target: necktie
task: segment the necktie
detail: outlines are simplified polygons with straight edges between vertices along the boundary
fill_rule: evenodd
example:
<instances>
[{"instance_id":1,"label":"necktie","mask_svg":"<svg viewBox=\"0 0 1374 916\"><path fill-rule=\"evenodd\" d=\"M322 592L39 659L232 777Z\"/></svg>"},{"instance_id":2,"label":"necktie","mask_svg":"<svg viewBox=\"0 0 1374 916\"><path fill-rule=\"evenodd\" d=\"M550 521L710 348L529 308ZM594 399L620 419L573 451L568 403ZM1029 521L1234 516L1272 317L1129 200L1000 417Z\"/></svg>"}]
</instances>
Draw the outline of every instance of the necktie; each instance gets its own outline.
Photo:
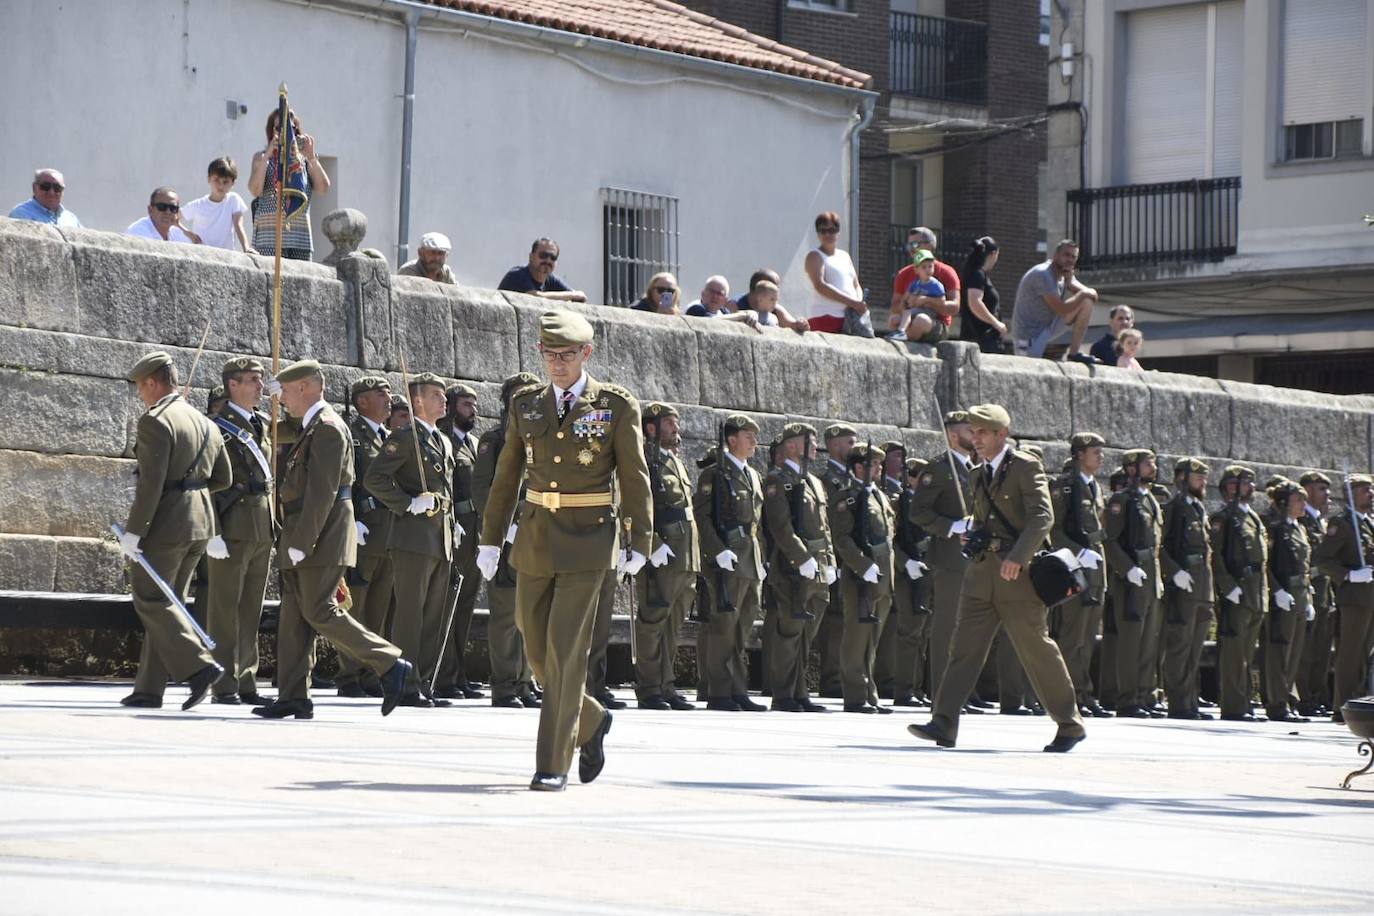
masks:
<instances>
[{"instance_id":1,"label":"necktie","mask_svg":"<svg viewBox=\"0 0 1374 916\"><path fill-rule=\"evenodd\" d=\"M1095 479L1090 479L1088 482L1088 486L1090 495L1095 502L1098 495L1098 486Z\"/></svg>"},{"instance_id":2,"label":"necktie","mask_svg":"<svg viewBox=\"0 0 1374 916\"><path fill-rule=\"evenodd\" d=\"M256 414L251 417L251 423L256 441L262 442L263 434L263 425L260 418Z\"/></svg>"},{"instance_id":3,"label":"necktie","mask_svg":"<svg viewBox=\"0 0 1374 916\"><path fill-rule=\"evenodd\" d=\"M571 390L565 390L560 399L558 407L558 413L560 421L565 417L573 404L575 397Z\"/></svg>"}]
</instances>

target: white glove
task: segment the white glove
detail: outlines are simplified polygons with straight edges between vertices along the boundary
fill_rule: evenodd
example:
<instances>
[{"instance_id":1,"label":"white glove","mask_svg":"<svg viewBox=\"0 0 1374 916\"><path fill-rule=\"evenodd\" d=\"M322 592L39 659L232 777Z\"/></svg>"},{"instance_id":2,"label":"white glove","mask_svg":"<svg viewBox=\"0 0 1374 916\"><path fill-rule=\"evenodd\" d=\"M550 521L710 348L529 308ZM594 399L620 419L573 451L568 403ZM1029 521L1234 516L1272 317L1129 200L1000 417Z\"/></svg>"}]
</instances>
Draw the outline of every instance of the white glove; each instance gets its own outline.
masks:
<instances>
[{"instance_id":1,"label":"white glove","mask_svg":"<svg viewBox=\"0 0 1374 916\"><path fill-rule=\"evenodd\" d=\"M270 378L264 384L264 392L269 397L280 397L282 390L281 382L274 378Z\"/></svg>"},{"instance_id":2,"label":"white glove","mask_svg":"<svg viewBox=\"0 0 1374 916\"><path fill-rule=\"evenodd\" d=\"M910 579L915 580L920 579L929 568L925 563L917 560L907 559L905 566L906 572Z\"/></svg>"},{"instance_id":3,"label":"white glove","mask_svg":"<svg viewBox=\"0 0 1374 916\"><path fill-rule=\"evenodd\" d=\"M838 580L838 570L832 566L823 567L824 580L826 585L832 585Z\"/></svg>"},{"instance_id":4,"label":"white glove","mask_svg":"<svg viewBox=\"0 0 1374 916\"><path fill-rule=\"evenodd\" d=\"M875 584L879 581L880 575L879 566L874 562L865 572L862 577L863 581L868 583Z\"/></svg>"},{"instance_id":5,"label":"white glove","mask_svg":"<svg viewBox=\"0 0 1374 916\"><path fill-rule=\"evenodd\" d=\"M1174 585L1180 589L1189 592L1193 591L1193 577L1185 570L1179 570L1172 578Z\"/></svg>"},{"instance_id":6,"label":"white glove","mask_svg":"<svg viewBox=\"0 0 1374 916\"><path fill-rule=\"evenodd\" d=\"M360 545L366 545L367 541L367 536L371 530L361 521L355 520L356 531L357 535L357 543Z\"/></svg>"},{"instance_id":7,"label":"white glove","mask_svg":"<svg viewBox=\"0 0 1374 916\"><path fill-rule=\"evenodd\" d=\"M1351 570L1347 574L1347 580L1352 583L1359 584L1365 584L1374 581L1374 568L1366 566Z\"/></svg>"},{"instance_id":8,"label":"white glove","mask_svg":"<svg viewBox=\"0 0 1374 916\"><path fill-rule=\"evenodd\" d=\"M1225 597L1227 601L1234 604L1238 604L1241 600L1243 593L1240 586L1235 586Z\"/></svg>"},{"instance_id":9,"label":"white glove","mask_svg":"<svg viewBox=\"0 0 1374 916\"><path fill-rule=\"evenodd\" d=\"M461 523L455 521L453 533L454 543L460 545L466 533Z\"/></svg>"},{"instance_id":10,"label":"white glove","mask_svg":"<svg viewBox=\"0 0 1374 916\"><path fill-rule=\"evenodd\" d=\"M127 532L119 536L119 543L121 551L123 555L135 561L141 555L141 551L139 547L141 536Z\"/></svg>"},{"instance_id":11,"label":"white glove","mask_svg":"<svg viewBox=\"0 0 1374 916\"><path fill-rule=\"evenodd\" d=\"M1084 549L1079 552L1077 558L1080 564L1087 569L1094 570L1098 569L1102 562L1102 555L1091 549Z\"/></svg>"},{"instance_id":12,"label":"white glove","mask_svg":"<svg viewBox=\"0 0 1374 916\"><path fill-rule=\"evenodd\" d=\"M798 567L798 573L801 577L809 579L816 579L819 571L818 564L814 558L808 558L802 565Z\"/></svg>"},{"instance_id":13,"label":"white glove","mask_svg":"<svg viewBox=\"0 0 1374 916\"><path fill-rule=\"evenodd\" d=\"M287 549L288 559L292 565L298 565L306 558L306 553L296 548L292 547Z\"/></svg>"},{"instance_id":14,"label":"white glove","mask_svg":"<svg viewBox=\"0 0 1374 916\"><path fill-rule=\"evenodd\" d=\"M952 523L949 532L949 537L966 534L969 530L970 520L966 518L962 518Z\"/></svg>"},{"instance_id":15,"label":"white glove","mask_svg":"<svg viewBox=\"0 0 1374 916\"><path fill-rule=\"evenodd\" d=\"M482 545L478 547L477 564L480 573L485 580L491 580L496 574L500 559L501 548L497 546Z\"/></svg>"},{"instance_id":16,"label":"white glove","mask_svg":"<svg viewBox=\"0 0 1374 916\"><path fill-rule=\"evenodd\" d=\"M431 493L423 493L413 497L407 510L411 515L421 515L434 509L436 504L434 495Z\"/></svg>"},{"instance_id":17,"label":"white glove","mask_svg":"<svg viewBox=\"0 0 1374 916\"><path fill-rule=\"evenodd\" d=\"M629 558L621 560L618 570L619 574L633 576L637 574L643 568L646 563L646 557L641 553L637 551L631 550Z\"/></svg>"},{"instance_id":18,"label":"white glove","mask_svg":"<svg viewBox=\"0 0 1374 916\"><path fill-rule=\"evenodd\" d=\"M727 571L734 571L738 560L737 555L732 550L726 549L716 555L715 560L718 567Z\"/></svg>"},{"instance_id":19,"label":"white glove","mask_svg":"<svg viewBox=\"0 0 1374 916\"><path fill-rule=\"evenodd\" d=\"M666 542L651 554L649 560L650 564L656 568L664 566L675 554Z\"/></svg>"},{"instance_id":20,"label":"white glove","mask_svg":"<svg viewBox=\"0 0 1374 916\"><path fill-rule=\"evenodd\" d=\"M1316 615L1314 606L1308 605L1305 612L1305 618L1308 623L1314 621Z\"/></svg>"},{"instance_id":21,"label":"white glove","mask_svg":"<svg viewBox=\"0 0 1374 916\"><path fill-rule=\"evenodd\" d=\"M513 544L516 538L518 531L518 523L514 523L509 526L505 536L505 543Z\"/></svg>"},{"instance_id":22,"label":"white glove","mask_svg":"<svg viewBox=\"0 0 1374 916\"><path fill-rule=\"evenodd\" d=\"M1139 587L1143 585L1146 579L1146 573L1141 567L1132 567L1126 574L1127 580L1133 585Z\"/></svg>"},{"instance_id":23,"label":"white glove","mask_svg":"<svg viewBox=\"0 0 1374 916\"><path fill-rule=\"evenodd\" d=\"M1283 611L1287 611L1291 610L1293 603L1293 598L1291 594L1285 590L1279 589L1274 592L1274 603Z\"/></svg>"},{"instance_id":24,"label":"white glove","mask_svg":"<svg viewBox=\"0 0 1374 916\"><path fill-rule=\"evenodd\" d=\"M209 540L206 546L206 554L210 559L221 560L228 559L230 554L226 544L222 537L217 535Z\"/></svg>"}]
</instances>

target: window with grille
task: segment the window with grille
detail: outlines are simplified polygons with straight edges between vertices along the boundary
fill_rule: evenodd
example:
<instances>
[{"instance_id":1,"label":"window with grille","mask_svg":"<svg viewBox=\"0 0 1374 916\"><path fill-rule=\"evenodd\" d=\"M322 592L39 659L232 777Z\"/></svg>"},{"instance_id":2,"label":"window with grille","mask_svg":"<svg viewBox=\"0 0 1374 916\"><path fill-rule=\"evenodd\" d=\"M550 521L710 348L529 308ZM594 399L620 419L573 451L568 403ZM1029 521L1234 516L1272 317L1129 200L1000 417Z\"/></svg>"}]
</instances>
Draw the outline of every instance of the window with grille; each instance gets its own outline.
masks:
<instances>
[{"instance_id":1,"label":"window with grille","mask_svg":"<svg viewBox=\"0 0 1374 916\"><path fill-rule=\"evenodd\" d=\"M609 305L629 306L643 296L650 277L664 271L677 274L679 267L678 198L612 188L602 188L604 247L604 302Z\"/></svg>"}]
</instances>

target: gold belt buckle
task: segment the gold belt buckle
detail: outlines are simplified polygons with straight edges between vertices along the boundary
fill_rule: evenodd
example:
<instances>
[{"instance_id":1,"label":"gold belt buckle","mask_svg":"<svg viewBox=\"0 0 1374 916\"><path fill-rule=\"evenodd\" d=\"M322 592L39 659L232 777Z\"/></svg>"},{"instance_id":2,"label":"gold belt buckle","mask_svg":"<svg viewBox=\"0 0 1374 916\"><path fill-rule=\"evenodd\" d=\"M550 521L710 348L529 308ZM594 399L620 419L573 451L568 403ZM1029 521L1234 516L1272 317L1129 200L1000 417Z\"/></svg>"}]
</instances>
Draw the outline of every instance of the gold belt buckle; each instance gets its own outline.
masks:
<instances>
[{"instance_id":1,"label":"gold belt buckle","mask_svg":"<svg viewBox=\"0 0 1374 916\"><path fill-rule=\"evenodd\" d=\"M545 492L542 494L544 507L551 512L556 512L561 506L561 493L555 492Z\"/></svg>"}]
</instances>

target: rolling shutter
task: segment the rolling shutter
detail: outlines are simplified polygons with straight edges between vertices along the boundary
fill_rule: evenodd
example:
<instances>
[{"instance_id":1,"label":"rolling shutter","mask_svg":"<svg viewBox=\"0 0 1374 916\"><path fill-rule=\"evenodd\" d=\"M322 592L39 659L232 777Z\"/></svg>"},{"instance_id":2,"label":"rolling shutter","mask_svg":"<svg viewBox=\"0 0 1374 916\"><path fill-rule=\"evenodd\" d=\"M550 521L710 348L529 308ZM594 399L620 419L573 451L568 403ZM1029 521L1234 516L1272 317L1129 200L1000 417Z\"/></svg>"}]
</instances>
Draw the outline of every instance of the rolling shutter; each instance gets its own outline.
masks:
<instances>
[{"instance_id":1,"label":"rolling shutter","mask_svg":"<svg viewBox=\"0 0 1374 916\"><path fill-rule=\"evenodd\" d=\"M1199 139L1206 136L1206 81L1208 22L1205 4L1138 11L1127 14L1123 125L1124 145L1122 152L1123 182L1129 184L1162 182L1195 178L1205 174L1204 144Z\"/></svg>"},{"instance_id":2,"label":"rolling shutter","mask_svg":"<svg viewBox=\"0 0 1374 916\"><path fill-rule=\"evenodd\" d=\"M1241 175L1241 143L1243 75L1243 0L1228 0L1216 5L1216 35L1214 81L1213 140L1212 177L1232 177Z\"/></svg>"},{"instance_id":3,"label":"rolling shutter","mask_svg":"<svg viewBox=\"0 0 1374 916\"><path fill-rule=\"evenodd\" d=\"M1283 11L1282 44L1283 87L1283 121L1284 125L1336 121L1367 117L1370 105L1368 88L1365 84L1368 0L1285 0Z\"/></svg>"}]
</instances>

